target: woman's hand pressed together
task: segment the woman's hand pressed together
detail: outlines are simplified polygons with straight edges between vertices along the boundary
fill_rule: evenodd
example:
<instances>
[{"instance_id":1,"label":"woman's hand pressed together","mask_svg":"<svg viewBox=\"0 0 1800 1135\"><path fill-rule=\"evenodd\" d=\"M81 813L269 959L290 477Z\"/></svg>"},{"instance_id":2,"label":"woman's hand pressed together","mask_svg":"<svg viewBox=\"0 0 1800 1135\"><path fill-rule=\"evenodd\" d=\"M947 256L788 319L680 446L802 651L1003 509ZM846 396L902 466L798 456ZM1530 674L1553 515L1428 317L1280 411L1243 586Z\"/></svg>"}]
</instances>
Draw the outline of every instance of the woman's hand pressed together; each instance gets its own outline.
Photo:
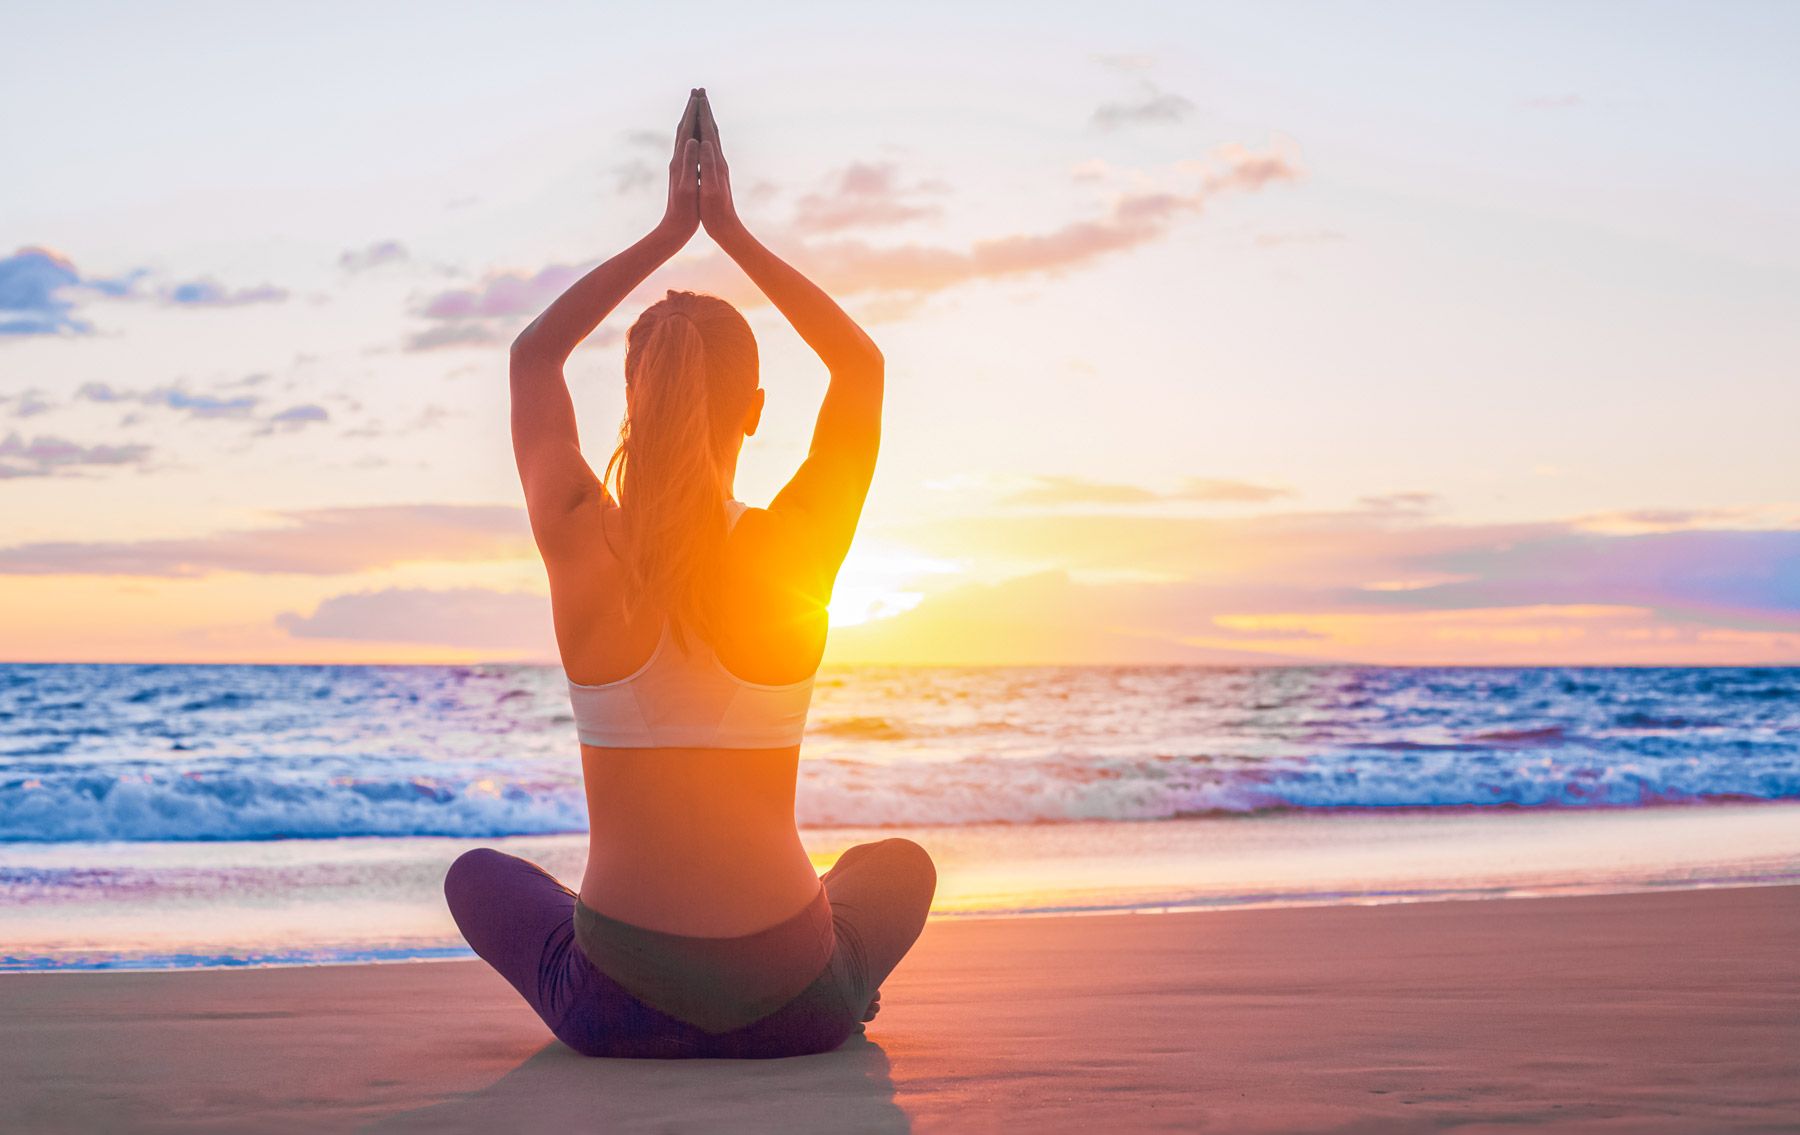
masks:
<instances>
[{"instance_id":1,"label":"woman's hand pressed together","mask_svg":"<svg viewBox=\"0 0 1800 1135\"><path fill-rule=\"evenodd\" d=\"M699 211L701 221L710 237L724 249L746 230L735 210L730 184L728 166L722 152L716 124L704 88L700 88L698 104L698 135Z\"/></svg>"},{"instance_id":2,"label":"woman's hand pressed together","mask_svg":"<svg viewBox=\"0 0 1800 1135\"><path fill-rule=\"evenodd\" d=\"M699 175L700 151L700 117L704 103L703 89L693 88L677 129L668 174L668 198L664 216L657 228L662 235L680 247L698 231L701 219Z\"/></svg>"}]
</instances>

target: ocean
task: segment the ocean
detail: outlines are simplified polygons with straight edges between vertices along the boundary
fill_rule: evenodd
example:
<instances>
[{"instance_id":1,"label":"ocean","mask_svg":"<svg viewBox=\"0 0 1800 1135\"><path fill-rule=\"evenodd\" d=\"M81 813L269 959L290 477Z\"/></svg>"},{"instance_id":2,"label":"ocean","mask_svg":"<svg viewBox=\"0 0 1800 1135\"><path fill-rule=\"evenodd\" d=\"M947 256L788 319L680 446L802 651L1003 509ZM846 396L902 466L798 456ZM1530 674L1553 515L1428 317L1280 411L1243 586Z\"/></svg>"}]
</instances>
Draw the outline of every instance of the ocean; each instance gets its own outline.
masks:
<instances>
[{"instance_id":1,"label":"ocean","mask_svg":"<svg viewBox=\"0 0 1800 1135\"><path fill-rule=\"evenodd\" d=\"M809 849L823 865L856 839L907 832L939 854L942 916L1456 897L1800 880L1800 668L1418 668L1307 666L1264 668L828 668L819 678L799 775L797 814ZM585 818L577 750L560 670L546 666L0 665L0 968L127 968L450 957L463 952L436 892L443 868L461 848L484 843L527 853L559 873L579 870Z\"/></svg>"}]
</instances>

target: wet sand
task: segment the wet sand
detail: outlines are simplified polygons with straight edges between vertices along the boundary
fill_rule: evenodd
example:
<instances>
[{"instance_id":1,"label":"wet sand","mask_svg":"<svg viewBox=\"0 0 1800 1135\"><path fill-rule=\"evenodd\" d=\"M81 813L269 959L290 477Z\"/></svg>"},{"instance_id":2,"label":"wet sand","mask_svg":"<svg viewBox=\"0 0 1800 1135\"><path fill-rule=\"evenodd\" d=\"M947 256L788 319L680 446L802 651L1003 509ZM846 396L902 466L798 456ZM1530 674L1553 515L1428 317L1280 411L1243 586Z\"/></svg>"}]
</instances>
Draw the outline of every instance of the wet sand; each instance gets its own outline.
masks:
<instances>
[{"instance_id":1,"label":"wet sand","mask_svg":"<svg viewBox=\"0 0 1800 1135\"><path fill-rule=\"evenodd\" d=\"M497 976L473 962L158 973L0 974L0 1126L9 1131L784 1131L1394 1131L1519 1129L1694 1132L1800 1131L1800 886L1586 897L1149 915L934 921L883 991L883 1012L862 1037L826 1056L750 1063L590 1061L559 1046Z\"/></svg>"}]
</instances>

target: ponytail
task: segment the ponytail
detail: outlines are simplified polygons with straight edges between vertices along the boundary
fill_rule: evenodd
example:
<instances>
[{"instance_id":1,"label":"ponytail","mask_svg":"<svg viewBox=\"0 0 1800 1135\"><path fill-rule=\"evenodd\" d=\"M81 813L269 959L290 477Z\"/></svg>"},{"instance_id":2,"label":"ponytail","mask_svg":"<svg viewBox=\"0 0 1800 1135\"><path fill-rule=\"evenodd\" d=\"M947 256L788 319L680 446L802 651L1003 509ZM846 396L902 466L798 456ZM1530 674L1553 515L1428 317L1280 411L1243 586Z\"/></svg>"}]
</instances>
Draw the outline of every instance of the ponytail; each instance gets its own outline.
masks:
<instances>
[{"instance_id":1,"label":"ponytail","mask_svg":"<svg viewBox=\"0 0 1800 1135\"><path fill-rule=\"evenodd\" d=\"M625 569L627 611L658 608L667 616L676 642L685 648L689 631L710 642L714 639L716 592L727 527L725 518L726 468L756 384L755 343L747 324L732 306L713 297L672 291L640 317L628 333L626 354L627 414L605 476L624 512L629 540L620 557Z\"/></svg>"}]
</instances>

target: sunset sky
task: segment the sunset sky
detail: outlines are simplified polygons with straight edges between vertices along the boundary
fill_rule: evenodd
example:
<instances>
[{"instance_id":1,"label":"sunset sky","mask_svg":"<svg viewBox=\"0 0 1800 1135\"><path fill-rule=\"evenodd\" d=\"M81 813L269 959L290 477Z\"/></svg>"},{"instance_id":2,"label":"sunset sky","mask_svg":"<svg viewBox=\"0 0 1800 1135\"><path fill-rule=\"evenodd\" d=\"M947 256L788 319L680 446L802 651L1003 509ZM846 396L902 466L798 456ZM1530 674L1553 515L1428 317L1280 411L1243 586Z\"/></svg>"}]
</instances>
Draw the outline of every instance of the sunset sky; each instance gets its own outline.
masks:
<instances>
[{"instance_id":1,"label":"sunset sky","mask_svg":"<svg viewBox=\"0 0 1800 1135\"><path fill-rule=\"evenodd\" d=\"M459 660L551 658L543 573L526 532L507 434L506 342L568 282L655 223L669 138L691 85L711 93L746 223L864 319L889 362L882 462L835 606L830 660L852 662L1800 663L1800 148L1792 144L1800 6L1780 4L735 4L361 5L5 5L0 204L0 660ZM804 456L824 369L701 234L578 353L569 371L591 461L604 462L623 407L620 332L662 288L699 287L743 303L761 342L769 411L744 455L737 495L764 504Z\"/></svg>"}]
</instances>

